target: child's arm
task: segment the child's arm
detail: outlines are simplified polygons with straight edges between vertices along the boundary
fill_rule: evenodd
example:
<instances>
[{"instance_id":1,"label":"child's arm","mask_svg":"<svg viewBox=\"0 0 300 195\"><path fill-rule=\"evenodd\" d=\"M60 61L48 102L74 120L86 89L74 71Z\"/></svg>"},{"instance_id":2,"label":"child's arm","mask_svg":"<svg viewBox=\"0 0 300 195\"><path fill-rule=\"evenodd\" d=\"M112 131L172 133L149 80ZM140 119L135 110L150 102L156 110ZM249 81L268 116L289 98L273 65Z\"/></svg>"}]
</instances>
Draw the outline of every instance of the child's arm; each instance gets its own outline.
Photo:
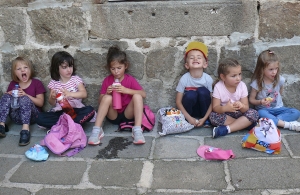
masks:
<instances>
[{"instance_id":1,"label":"child's arm","mask_svg":"<svg viewBox=\"0 0 300 195\"><path fill-rule=\"evenodd\" d=\"M26 94L26 93L23 89L19 88L19 96L23 96L25 95L29 97L30 99L36 106L41 107L43 106L44 102L44 93L36 95L36 97L30 96L32 95Z\"/></svg>"},{"instance_id":2,"label":"child's arm","mask_svg":"<svg viewBox=\"0 0 300 195\"><path fill-rule=\"evenodd\" d=\"M230 99L229 101L228 101L226 105L221 106L221 100L217 98L213 97L212 100L212 110L217 113L233 112L237 111L237 109L236 109Z\"/></svg>"},{"instance_id":3,"label":"child's arm","mask_svg":"<svg viewBox=\"0 0 300 195\"><path fill-rule=\"evenodd\" d=\"M199 124L198 122L197 126L201 126L205 124L203 123L208 119L210 114L212 111L212 103L211 103L204 117L200 119L199 120Z\"/></svg>"},{"instance_id":4,"label":"child's arm","mask_svg":"<svg viewBox=\"0 0 300 195\"><path fill-rule=\"evenodd\" d=\"M234 103L234 107L235 106L237 110L239 110L243 113L245 113L248 109L249 111L249 106L248 97L243 97L245 98L241 98L240 101Z\"/></svg>"},{"instance_id":5,"label":"child's arm","mask_svg":"<svg viewBox=\"0 0 300 195\"><path fill-rule=\"evenodd\" d=\"M84 83L80 83L78 86L78 91L76 92L71 92L65 89L62 89L60 90L62 93L66 98L70 97L78 99L83 99L87 97L87 92L84 85L82 84Z\"/></svg>"},{"instance_id":6,"label":"child's arm","mask_svg":"<svg viewBox=\"0 0 300 195\"><path fill-rule=\"evenodd\" d=\"M250 103L255 106L262 105L266 106L270 105L271 102L272 101L265 98L258 100L256 98L258 91L256 89L252 88L250 93L249 100Z\"/></svg>"},{"instance_id":7,"label":"child's arm","mask_svg":"<svg viewBox=\"0 0 300 195\"><path fill-rule=\"evenodd\" d=\"M136 94L140 94L143 98L146 98L146 92L143 90L136 90L128 88L125 87L121 85L118 85L114 87L114 91L115 90L120 93L132 95Z\"/></svg>"},{"instance_id":8,"label":"child's arm","mask_svg":"<svg viewBox=\"0 0 300 195\"><path fill-rule=\"evenodd\" d=\"M197 119L194 118L187 113L189 112L187 112L182 104L183 93L177 92L176 99L176 104L177 108L181 111L184 116L189 123L196 126L197 124Z\"/></svg>"},{"instance_id":9,"label":"child's arm","mask_svg":"<svg viewBox=\"0 0 300 195\"><path fill-rule=\"evenodd\" d=\"M50 89L50 92L48 101L50 105L55 106L56 102L56 91L54 89Z\"/></svg>"}]
</instances>

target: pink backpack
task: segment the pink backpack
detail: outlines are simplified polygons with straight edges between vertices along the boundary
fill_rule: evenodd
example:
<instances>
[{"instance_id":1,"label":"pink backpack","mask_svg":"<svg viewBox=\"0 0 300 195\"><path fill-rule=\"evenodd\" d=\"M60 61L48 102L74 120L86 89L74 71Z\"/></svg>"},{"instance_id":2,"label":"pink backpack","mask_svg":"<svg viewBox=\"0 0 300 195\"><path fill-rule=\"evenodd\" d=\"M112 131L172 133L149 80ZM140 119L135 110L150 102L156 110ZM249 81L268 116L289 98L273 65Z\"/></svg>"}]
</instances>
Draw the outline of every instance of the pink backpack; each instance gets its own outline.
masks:
<instances>
[{"instance_id":1,"label":"pink backpack","mask_svg":"<svg viewBox=\"0 0 300 195\"><path fill-rule=\"evenodd\" d=\"M152 130L155 124L155 115L150 109L148 105L144 105L143 112L142 123L141 127L143 131L145 130L150 131ZM131 131L134 125L134 121L129 121L131 122L123 122L119 124L119 131Z\"/></svg>"},{"instance_id":2,"label":"pink backpack","mask_svg":"<svg viewBox=\"0 0 300 195\"><path fill-rule=\"evenodd\" d=\"M151 131L153 128L155 124L155 115L151 110L148 105L144 105L143 113L142 122L142 129L144 130Z\"/></svg>"},{"instance_id":3,"label":"pink backpack","mask_svg":"<svg viewBox=\"0 0 300 195\"><path fill-rule=\"evenodd\" d=\"M87 139L86 134L85 134L81 125L74 122L72 118L67 114L63 113L60 117L58 121L50 130L50 131L41 142L40 144L46 146L54 153L63 156L72 156L84 149L87 143ZM69 149L72 148L74 149L72 150L65 155L62 154Z\"/></svg>"}]
</instances>

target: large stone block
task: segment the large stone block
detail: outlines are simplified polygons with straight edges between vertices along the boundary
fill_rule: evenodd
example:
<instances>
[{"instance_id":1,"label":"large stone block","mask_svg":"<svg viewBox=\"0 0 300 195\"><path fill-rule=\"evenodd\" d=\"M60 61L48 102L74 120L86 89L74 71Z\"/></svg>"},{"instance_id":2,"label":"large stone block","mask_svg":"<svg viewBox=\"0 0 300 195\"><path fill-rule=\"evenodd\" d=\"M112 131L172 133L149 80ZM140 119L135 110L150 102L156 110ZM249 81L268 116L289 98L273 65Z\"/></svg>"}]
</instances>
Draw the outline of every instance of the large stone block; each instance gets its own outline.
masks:
<instances>
[{"instance_id":1,"label":"large stone block","mask_svg":"<svg viewBox=\"0 0 300 195\"><path fill-rule=\"evenodd\" d=\"M295 2L271 1L265 1L261 3L259 14L260 15L259 26L259 34L260 38L264 39L269 40L288 38L288 39L300 35L300 31L299 27L300 23L299 17L300 3L299 1Z\"/></svg>"},{"instance_id":2,"label":"large stone block","mask_svg":"<svg viewBox=\"0 0 300 195\"><path fill-rule=\"evenodd\" d=\"M252 9L256 4L255 0L245 3L240 0L231 0L227 1L221 0L215 1L179 1L165 2L161 1L129 2L111 3L94 5L89 9L91 14L91 33L96 36L102 38L114 39L127 38L167 37L204 35L212 36L227 35L233 32L254 32L255 26L255 18L256 10Z\"/></svg>"},{"instance_id":3,"label":"large stone block","mask_svg":"<svg viewBox=\"0 0 300 195\"><path fill-rule=\"evenodd\" d=\"M155 78L163 80L165 82L170 81L172 82L176 76L178 72L176 72L175 65L176 58L178 58L178 54L179 52L177 48L170 47L168 48L158 49L150 51L147 56L146 63L146 73L148 78ZM178 66L181 66L180 69L184 69L184 68L183 64L178 64ZM183 59L183 54L182 57Z\"/></svg>"},{"instance_id":4,"label":"large stone block","mask_svg":"<svg viewBox=\"0 0 300 195\"><path fill-rule=\"evenodd\" d=\"M105 76L109 75L109 71L106 67L106 55L102 54L95 53L90 51L77 51L74 55L75 63L77 69L76 73L82 77L88 78L87 79L88 83L91 83L88 80L94 79L98 81L98 82L102 82Z\"/></svg>"},{"instance_id":5,"label":"large stone block","mask_svg":"<svg viewBox=\"0 0 300 195\"><path fill-rule=\"evenodd\" d=\"M22 10L18 9L14 9L0 8L0 32L2 28L2 30L4 34L4 41L14 45L21 45L25 43L26 33L26 24L25 22L26 16L24 16L24 12Z\"/></svg>"},{"instance_id":6,"label":"large stone block","mask_svg":"<svg viewBox=\"0 0 300 195\"><path fill-rule=\"evenodd\" d=\"M29 2L32 2L36 0L12 0L14 1L10 0L0 0L0 6L3 7L17 7L15 6L22 7L27 7Z\"/></svg>"},{"instance_id":7,"label":"large stone block","mask_svg":"<svg viewBox=\"0 0 300 195\"><path fill-rule=\"evenodd\" d=\"M88 31L87 22L85 17L81 9L76 7L66 8L62 8L58 7L56 8L49 8L32 10L28 10L27 12L30 18L32 31L34 35L37 42L41 44L51 45L54 44L60 44L66 47L70 46L77 46L83 41L88 39Z\"/></svg>"}]
</instances>

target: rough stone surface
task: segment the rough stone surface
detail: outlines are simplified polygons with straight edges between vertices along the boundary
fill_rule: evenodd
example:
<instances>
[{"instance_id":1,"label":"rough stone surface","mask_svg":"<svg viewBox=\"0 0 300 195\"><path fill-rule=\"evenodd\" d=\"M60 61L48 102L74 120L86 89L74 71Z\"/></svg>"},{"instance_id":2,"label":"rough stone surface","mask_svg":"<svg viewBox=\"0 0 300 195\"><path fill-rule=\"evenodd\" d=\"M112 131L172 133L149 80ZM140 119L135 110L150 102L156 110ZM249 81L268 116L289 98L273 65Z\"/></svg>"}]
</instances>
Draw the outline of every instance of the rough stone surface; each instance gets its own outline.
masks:
<instances>
[{"instance_id":1,"label":"rough stone surface","mask_svg":"<svg viewBox=\"0 0 300 195\"><path fill-rule=\"evenodd\" d=\"M299 15L300 6L299 2L295 2L273 1L266 1L261 4L261 8L259 13L260 21L259 28L260 26L260 38L267 39L273 39L291 38L295 36L300 36L299 24L300 26Z\"/></svg>"},{"instance_id":2,"label":"rough stone surface","mask_svg":"<svg viewBox=\"0 0 300 195\"><path fill-rule=\"evenodd\" d=\"M184 67L184 51L189 42L195 40L204 42L209 48L208 67L205 71L215 79L217 75L216 70L221 59L229 57L236 58L242 65L243 80L249 88L250 81L259 53L266 49L273 49L280 57L282 75L287 79L283 96L285 105L300 109L298 98L299 67L298 62L299 57L297 52L300 45L298 10L300 2L280 0L276 1L264 0L260 1L250 0L216 0L156 1L132 2L114 2L87 0L65 1L1 0L0 5L0 87L1 95L5 92L10 81L11 61L18 56L26 56L32 61L36 75L47 88L50 78L49 68L52 56L57 51L67 51L74 57L78 75L83 79L87 87L88 97L83 102L97 109L98 105L98 96L102 81L110 73L106 68L106 57L109 46L116 45L126 52L131 65L128 72L138 80L147 93L146 103L155 111L162 107L169 106L175 106L176 87L180 78L187 71ZM49 90L46 92L44 110L48 110L52 107L48 103Z\"/></svg>"},{"instance_id":3,"label":"rough stone surface","mask_svg":"<svg viewBox=\"0 0 300 195\"><path fill-rule=\"evenodd\" d=\"M26 28L25 17L26 19L24 12L20 9L12 9L0 8L0 14L1 12L0 19L0 31L3 31L4 35L5 41L13 45L21 45L25 44Z\"/></svg>"},{"instance_id":4,"label":"rough stone surface","mask_svg":"<svg viewBox=\"0 0 300 195\"><path fill-rule=\"evenodd\" d=\"M56 44L62 45L67 47L71 45L76 46L87 38L88 34L88 30L86 24L87 20L84 20L82 11L78 8L47 8L49 9L32 10L27 12L32 23L31 27L34 34L37 42L41 44L45 44L49 45Z\"/></svg>"},{"instance_id":5,"label":"rough stone surface","mask_svg":"<svg viewBox=\"0 0 300 195\"><path fill-rule=\"evenodd\" d=\"M251 10L247 12L247 16L253 16L251 17L245 17L243 10L245 9L245 5L240 1L230 1L225 3L211 2L199 3L199 1L181 1L183 2L175 1L171 3L159 1L154 3L139 2L112 4L106 4L95 6L91 9L91 15L92 21L91 30L96 36L110 39L123 38L148 37L158 37L165 36L169 37L180 36L192 36L196 34L199 34L211 36L217 36L225 34L229 34L233 31L245 32L248 31L253 32L255 24L254 16L255 12ZM114 17L110 17L111 13L114 13ZM100 24L93 21L101 21Z\"/></svg>"}]
</instances>

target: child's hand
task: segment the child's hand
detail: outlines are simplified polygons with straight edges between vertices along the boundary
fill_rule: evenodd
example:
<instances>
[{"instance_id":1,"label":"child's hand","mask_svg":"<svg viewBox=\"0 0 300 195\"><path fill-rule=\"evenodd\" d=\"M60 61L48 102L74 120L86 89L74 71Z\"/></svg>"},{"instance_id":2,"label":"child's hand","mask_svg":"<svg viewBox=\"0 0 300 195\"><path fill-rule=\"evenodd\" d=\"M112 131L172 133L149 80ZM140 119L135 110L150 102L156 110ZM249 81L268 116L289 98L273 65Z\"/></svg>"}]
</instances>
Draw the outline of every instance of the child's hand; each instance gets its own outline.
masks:
<instances>
[{"instance_id":1,"label":"child's hand","mask_svg":"<svg viewBox=\"0 0 300 195\"><path fill-rule=\"evenodd\" d=\"M72 92L69 91L64 88L61 88L60 91L61 91L63 96L65 96L63 97L69 99L67 98L72 97Z\"/></svg>"},{"instance_id":2,"label":"child's hand","mask_svg":"<svg viewBox=\"0 0 300 195\"><path fill-rule=\"evenodd\" d=\"M269 107L271 102L273 101L273 98L272 98L266 97L268 98L261 99L261 105Z\"/></svg>"},{"instance_id":3,"label":"child's hand","mask_svg":"<svg viewBox=\"0 0 300 195\"><path fill-rule=\"evenodd\" d=\"M27 95L25 91L23 89L19 88L18 89L18 96L21 97L19 96L23 96Z\"/></svg>"},{"instance_id":4,"label":"child's hand","mask_svg":"<svg viewBox=\"0 0 300 195\"><path fill-rule=\"evenodd\" d=\"M239 110L243 108L244 106L244 104L239 101L235 102L234 101L233 106L238 110Z\"/></svg>"},{"instance_id":5,"label":"child's hand","mask_svg":"<svg viewBox=\"0 0 300 195\"><path fill-rule=\"evenodd\" d=\"M51 89L50 92L50 98L54 100L56 99L56 95L57 95L56 91L53 89Z\"/></svg>"},{"instance_id":6,"label":"child's hand","mask_svg":"<svg viewBox=\"0 0 300 195\"><path fill-rule=\"evenodd\" d=\"M126 93L126 90L127 88L121 85L117 85L113 87L113 89L120 93Z\"/></svg>"},{"instance_id":7,"label":"child's hand","mask_svg":"<svg viewBox=\"0 0 300 195\"><path fill-rule=\"evenodd\" d=\"M188 122L196 127L198 126L199 122L200 121L195 118L191 117L188 121Z\"/></svg>"},{"instance_id":8,"label":"child's hand","mask_svg":"<svg viewBox=\"0 0 300 195\"><path fill-rule=\"evenodd\" d=\"M108 95L112 93L113 87L111 84L110 86L108 86L106 93L107 95L108 93Z\"/></svg>"},{"instance_id":9,"label":"child's hand","mask_svg":"<svg viewBox=\"0 0 300 195\"><path fill-rule=\"evenodd\" d=\"M203 126L205 121L203 118L199 118L201 119L197 120L199 122L194 126L198 127Z\"/></svg>"},{"instance_id":10,"label":"child's hand","mask_svg":"<svg viewBox=\"0 0 300 195\"><path fill-rule=\"evenodd\" d=\"M233 106L235 105L231 102L230 98L228 102L225 106L226 112L236 112L238 110L236 106Z\"/></svg>"}]
</instances>

